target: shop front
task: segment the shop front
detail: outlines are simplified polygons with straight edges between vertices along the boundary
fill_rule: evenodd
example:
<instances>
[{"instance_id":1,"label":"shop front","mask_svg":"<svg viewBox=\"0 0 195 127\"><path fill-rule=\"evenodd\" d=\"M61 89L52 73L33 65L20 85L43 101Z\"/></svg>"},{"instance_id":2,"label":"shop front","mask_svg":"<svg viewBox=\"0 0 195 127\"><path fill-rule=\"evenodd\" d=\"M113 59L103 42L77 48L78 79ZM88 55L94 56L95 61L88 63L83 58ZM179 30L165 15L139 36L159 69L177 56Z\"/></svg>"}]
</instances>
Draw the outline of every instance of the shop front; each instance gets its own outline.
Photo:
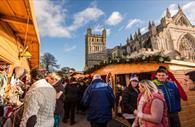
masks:
<instances>
[{"instance_id":1,"label":"shop front","mask_svg":"<svg viewBox=\"0 0 195 127\"><path fill-rule=\"evenodd\" d=\"M16 93L14 89L16 85L14 84L19 84L19 82L20 78L26 80L30 79L30 75L29 74L31 69L37 67L39 67L40 59L40 41L39 37L37 24L36 19L34 13L33 1L29 0L25 0L9 1L3 0L1 1L0 2L0 87L1 85L0 92L0 97L1 105L9 96L9 101L12 99L17 100L12 97L10 93Z\"/></svg>"},{"instance_id":2,"label":"shop front","mask_svg":"<svg viewBox=\"0 0 195 127\"><path fill-rule=\"evenodd\" d=\"M34 11L33 4L31 0L21 0L17 1L0 1L0 54L0 65L5 66L3 65L8 65L9 69L7 70L8 76L9 78L12 74L12 70L13 72L14 67L19 66L23 67L25 69L29 72L31 68L38 67L39 65L39 59L40 55L39 42L40 42L39 37Z\"/></svg>"},{"instance_id":3,"label":"shop front","mask_svg":"<svg viewBox=\"0 0 195 127\"><path fill-rule=\"evenodd\" d=\"M194 118L195 112L194 108L195 104L194 98L195 96L195 91L192 91L188 90L189 86L186 86L183 82L185 74L186 73L190 71L195 70L195 63L191 62L186 62L182 61L172 60L173 61L162 63L142 63L122 64L113 64L107 65L94 71L91 75L99 74L101 75L105 75L109 73L111 73L112 77L112 87L115 94L116 95L118 83L124 87L129 83L129 79L132 74L136 74L139 78L139 80L146 79L152 79L152 75L159 67L160 66L165 66L168 70L172 72L177 80L181 85L185 91L187 95L188 99L187 101L182 101L182 110L180 113L180 119L182 127L190 127L191 125L195 126L195 116ZM117 108L115 108L115 113L117 113ZM118 119L118 117L115 118ZM123 119L122 122L124 122Z\"/></svg>"}]
</instances>

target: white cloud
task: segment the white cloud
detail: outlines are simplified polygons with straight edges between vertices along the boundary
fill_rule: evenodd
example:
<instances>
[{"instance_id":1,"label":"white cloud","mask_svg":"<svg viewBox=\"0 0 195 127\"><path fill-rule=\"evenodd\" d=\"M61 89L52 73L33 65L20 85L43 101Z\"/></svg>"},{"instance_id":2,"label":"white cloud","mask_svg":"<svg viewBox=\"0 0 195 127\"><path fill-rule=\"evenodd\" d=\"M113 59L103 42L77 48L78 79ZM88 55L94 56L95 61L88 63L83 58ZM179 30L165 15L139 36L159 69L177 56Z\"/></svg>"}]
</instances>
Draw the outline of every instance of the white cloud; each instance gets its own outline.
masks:
<instances>
[{"instance_id":1,"label":"white cloud","mask_svg":"<svg viewBox=\"0 0 195 127\"><path fill-rule=\"evenodd\" d=\"M186 4L182 7L184 12L189 19L192 24L195 24L195 1L191 2L190 2Z\"/></svg>"},{"instance_id":2,"label":"white cloud","mask_svg":"<svg viewBox=\"0 0 195 127\"><path fill-rule=\"evenodd\" d=\"M98 18L104 14L104 12L98 8L97 7L97 2L92 2L89 7L73 15L73 21L71 25L67 26L65 22L67 18L66 11L67 11L61 3L55 2L55 3L51 1L47 0L40 0L42 1L35 0L34 2L35 6L36 14L37 19L40 33L41 33L41 36L57 37L61 37L68 38L72 37L73 32L74 32L81 27L87 24L88 22L97 20Z\"/></svg>"},{"instance_id":3,"label":"white cloud","mask_svg":"<svg viewBox=\"0 0 195 127\"><path fill-rule=\"evenodd\" d=\"M69 52L75 49L76 49L77 46L75 45L71 46L67 45L64 45L64 50L65 52Z\"/></svg>"},{"instance_id":4,"label":"white cloud","mask_svg":"<svg viewBox=\"0 0 195 127\"><path fill-rule=\"evenodd\" d=\"M86 24L90 21L95 21L101 16L105 13L104 12L98 8L94 6L95 7L89 7L82 11L75 14L74 17L74 21L72 25L67 28L71 31L75 31L82 26Z\"/></svg>"},{"instance_id":5,"label":"white cloud","mask_svg":"<svg viewBox=\"0 0 195 127\"><path fill-rule=\"evenodd\" d=\"M93 29L94 33L95 32L101 33L104 28L103 26L98 24L99 25L96 25ZM106 28L108 29L106 29L106 34L109 36L111 33L111 29Z\"/></svg>"},{"instance_id":6,"label":"white cloud","mask_svg":"<svg viewBox=\"0 0 195 127\"><path fill-rule=\"evenodd\" d=\"M193 2L190 2L180 7L183 9L184 14L186 14L186 15L189 19L192 24L195 24L195 14L194 16L195 12L195 1L191 1ZM168 7L172 17L173 16L178 12L178 5L176 4L172 4ZM162 17L164 17L166 13L166 10L165 10L162 15Z\"/></svg>"},{"instance_id":7,"label":"white cloud","mask_svg":"<svg viewBox=\"0 0 195 127\"><path fill-rule=\"evenodd\" d=\"M130 29L132 26L143 22L139 19L130 19L128 22L128 23L125 29Z\"/></svg>"},{"instance_id":8,"label":"white cloud","mask_svg":"<svg viewBox=\"0 0 195 127\"><path fill-rule=\"evenodd\" d=\"M97 7L97 1L96 0L92 2L90 4L91 7Z\"/></svg>"},{"instance_id":9,"label":"white cloud","mask_svg":"<svg viewBox=\"0 0 195 127\"><path fill-rule=\"evenodd\" d=\"M178 5L176 4L171 4L171 6L170 4L168 8L171 14L171 16L174 16L178 11ZM166 14L166 10L165 10L162 15L163 18Z\"/></svg>"},{"instance_id":10,"label":"white cloud","mask_svg":"<svg viewBox=\"0 0 195 127\"><path fill-rule=\"evenodd\" d=\"M109 25L116 25L120 23L123 19L123 17L118 11L114 11L109 17L106 21L105 23Z\"/></svg>"},{"instance_id":11,"label":"white cloud","mask_svg":"<svg viewBox=\"0 0 195 127\"><path fill-rule=\"evenodd\" d=\"M140 31L143 35L146 31L147 32L148 29L146 28L148 27L144 27L140 29Z\"/></svg>"},{"instance_id":12,"label":"white cloud","mask_svg":"<svg viewBox=\"0 0 195 127\"><path fill-rule=\"evenodd\" d=\"M40 32L42 36L57 37L71 37L71 34L69 30L64 26L64 22L66 18L66 9L62 8L62 6L55 4L54 6L54 3L50 1L46 0L41 0L43 1L34 1L35 6L35 10L38 23L39 29Z\"/></svg>"}]
</instances>

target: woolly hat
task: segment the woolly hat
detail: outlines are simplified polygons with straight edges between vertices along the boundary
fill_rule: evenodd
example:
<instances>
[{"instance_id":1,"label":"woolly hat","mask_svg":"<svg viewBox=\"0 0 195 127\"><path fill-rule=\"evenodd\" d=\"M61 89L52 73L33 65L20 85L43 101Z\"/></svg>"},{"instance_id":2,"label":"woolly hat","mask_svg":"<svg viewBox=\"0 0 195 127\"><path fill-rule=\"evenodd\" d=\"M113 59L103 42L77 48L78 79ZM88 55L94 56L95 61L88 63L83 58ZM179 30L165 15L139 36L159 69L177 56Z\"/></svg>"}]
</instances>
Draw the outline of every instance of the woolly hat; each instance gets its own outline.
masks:
<instances>
[{"instance_id":1,"label":"woolly hat","mask_svg":"<svg viewBox=\"0 0 195 127\"><path fill-rule=\"evenodd\" d=\"M138 77L136 76L132 76L130 79L130 81L139 81Z\"/></svg>"}]
</instances>

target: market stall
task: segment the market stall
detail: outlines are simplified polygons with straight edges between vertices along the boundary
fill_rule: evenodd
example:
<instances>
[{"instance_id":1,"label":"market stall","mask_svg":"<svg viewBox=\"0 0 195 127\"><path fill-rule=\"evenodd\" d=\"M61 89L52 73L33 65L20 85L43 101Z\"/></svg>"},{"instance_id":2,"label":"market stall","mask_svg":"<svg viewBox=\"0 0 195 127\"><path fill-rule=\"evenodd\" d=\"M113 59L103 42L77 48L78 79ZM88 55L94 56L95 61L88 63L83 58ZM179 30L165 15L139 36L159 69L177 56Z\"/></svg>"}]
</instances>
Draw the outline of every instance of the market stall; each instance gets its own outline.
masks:
<instances>
[{"instance_id":1,"label":"market stall","mask_svg":"<svg viewBox=\"0 0 195 127\"><path fill-rule=\"evenodd\" d=\"M30 78L29 72L32 68L39 67L40 59L40 42L37 24L36 19L34 13L33 1L29 0L16 0L18 1L12 0L1 0L0 3L0 79L1 93L0 100L5 102L7 102L2 105L9 103L18 105L19 95L22 95L24 91L21 90L22 87L25 87L24 83L27 83L24 81Z\"/></svg>"},{"instance_id":2,"label":"market stall","mask_svg":"<svg viewBox=\"0 0 195 127\"><path fill-rule=\"evenodd\" d=\"M14 67L18 66L22 66L24 68L29 71L32 68L37 67L39 66L40 54L40 42L37 25L36 23L36 19L34 14L33 1L29 0L8 1L2 0L4 1L0 1L0 62L5 64L9 64L10 66L8 74L11 75Z\"/></svg>"},{"instance_id":3,"label":"market stall","mask_svg":"<svg viewBox=\"0 0 195 127\"><path fill-rule=\"evenodd\" d=\"M195 91L190 91L188 90L188 86L184 85L183 81L185 73L186 73L192 70L195 70L195 63L191 62L187 62L174 60L170 60L172 61L162 63L152 62L135 63L121 64L111 64L104 66L101 67L91 73L91 75L98 74L105 75L109 73L111 73L112 77L112 86L115 94L116 92L116 85L118 82L118 80L123 80L123 81L119 83L123 83L125 85L129 83L129 79L130 75L136 73L140 79L140 80L145 79L151 79L151 74L155 72L159 67L160 66L165 66L168 70L172 72L178 81L179 82L181 83L183 88L187 94L188 98L188 100L186 101L182 101L182 110L180 113L180 119L182 126L183 127L191 127L192 125L195 126L195 109L194 111L195 103L194 99L195 97Z\"/></svg>"}]
</instances>

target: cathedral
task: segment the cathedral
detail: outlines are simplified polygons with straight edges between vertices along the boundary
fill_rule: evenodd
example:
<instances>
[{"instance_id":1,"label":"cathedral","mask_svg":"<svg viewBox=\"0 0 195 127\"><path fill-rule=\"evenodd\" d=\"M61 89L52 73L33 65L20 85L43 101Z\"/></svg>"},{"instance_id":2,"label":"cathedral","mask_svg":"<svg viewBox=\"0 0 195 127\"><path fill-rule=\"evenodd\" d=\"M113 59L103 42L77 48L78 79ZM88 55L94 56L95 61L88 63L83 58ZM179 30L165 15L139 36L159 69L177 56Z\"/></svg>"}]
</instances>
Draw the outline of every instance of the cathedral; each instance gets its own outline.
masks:
<instances>
[{"instance_id":1,"label":"cathedral","mask_svg":"<svg viewBox=\"0 0 195 127\"><path fill-rule=\"evenodd\" d=\"M85 50L85 70L94 66L95 65L99 64L101 61L106 60L107 60L109 53L108 54L108 49L106 49L106 30L104 29L102 30L102 34L94 34L92 33L92 29L90 28L88 28L87 31L85 38L85 47L86 45Z\"/></svg>"},{"instance_id":2,"label":"cathedral","mask_svg":"<svg viewBox=\"0 0 195 127\"><path fill-rule=\"evenodd\" d=\"M89 68L95 65L100 63L96 61L102 60L100 59L101 57L103 61L107 59L110 57L113 59L120 57L121 58L132 58L137 57L144 54L145 55L149 55L161 52L165 55L170 56L171 59L174 59L184 61L188 61L195 62L195 26L191 24L191 23L188 19L183 12L179 5L178 8L178 12L173 16L171 16L169 9L166 10L166 14L165 15L161 20L159 25L155 25L154 21L148 23L148 31L142 35L139 28L137 32L132 36L131 34L127 39L125 45L123 45L117 46L110 50L106 48L106 31L104 30L103 29L102 36L91 35L91 30L89 29L87 30L86 41L86 65L90 64L90 59L93 59L93 63L89 66L88 66ZM97 60L93 55L93 58L89 58L90 53L95 53L97 56L100 55ZM92 42L93 38L97 40L98 40L99 37L101 39L98 41ZM104 58L99 54L101 54L103 53L105 57Z\"/></svg>"}]
</instances>

